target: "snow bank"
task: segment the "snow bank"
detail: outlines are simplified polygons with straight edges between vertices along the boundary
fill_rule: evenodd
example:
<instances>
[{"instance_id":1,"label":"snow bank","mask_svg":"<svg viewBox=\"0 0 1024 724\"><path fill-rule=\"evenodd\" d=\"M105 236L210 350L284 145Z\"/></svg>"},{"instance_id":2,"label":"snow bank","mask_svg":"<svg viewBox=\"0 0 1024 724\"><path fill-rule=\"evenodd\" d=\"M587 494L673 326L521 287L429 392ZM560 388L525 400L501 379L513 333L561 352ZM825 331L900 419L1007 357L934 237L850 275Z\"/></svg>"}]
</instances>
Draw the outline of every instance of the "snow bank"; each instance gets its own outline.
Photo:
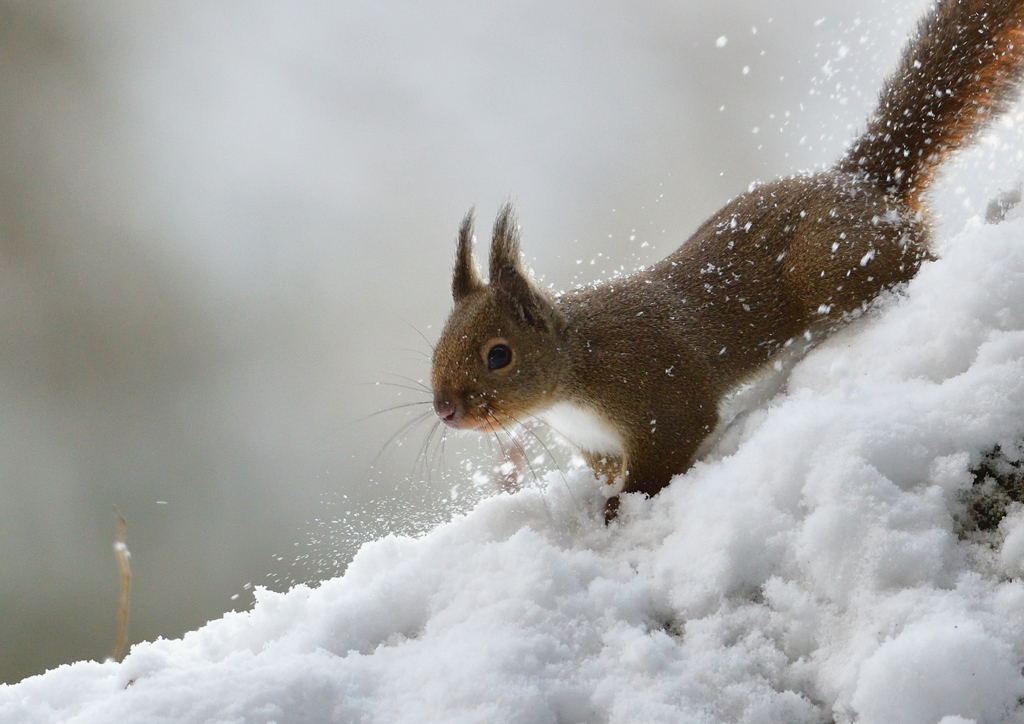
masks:
<instances>
[{"instance_id":1,"label":"snow bank","mask_svg":"<svg viewBox=\"0 0 1024 724\"><path fill-rule=\"evenodd\" d=\"M230 613L183 638L136 645L122 664L78 662L0 689L0 721L7 722L743 722L906 724L1024 721L1024 581L1024 510L1017 506L990 535L957 535L973 466L995 445L1018 457L1024 429L1024 218L993 226L973 226L949 244L942 260L926 265L906 291L815 350L794 369L786 392L742 420L711 460L699 464L654 500L626 497L619 520L606 528L597 483L582 469L548 475L546 488L495 497L419 539L392 536L364 545L343 577L281 594L262 591L252 612Z\"/></svg>"}]
</instances>

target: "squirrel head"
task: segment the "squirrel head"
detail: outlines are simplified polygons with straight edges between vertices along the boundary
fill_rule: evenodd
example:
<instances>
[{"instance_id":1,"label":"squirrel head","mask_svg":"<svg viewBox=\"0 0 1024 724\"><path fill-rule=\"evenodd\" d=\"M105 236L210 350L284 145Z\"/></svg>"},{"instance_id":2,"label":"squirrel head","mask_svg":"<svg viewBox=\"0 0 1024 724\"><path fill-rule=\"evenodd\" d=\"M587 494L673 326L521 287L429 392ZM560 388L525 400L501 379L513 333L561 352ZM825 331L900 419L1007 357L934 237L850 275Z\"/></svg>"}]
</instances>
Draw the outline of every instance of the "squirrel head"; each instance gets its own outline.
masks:
<instances>
[{"instance_id":1,"label":"squirrel head","mask_svg":"<svg viewBox=\"0 0 1024 724\"><path fill-rule=\"evenodd\" d=\"M481 281L472 259L473 211L468 212L460 227L452 286L455 305L433 353L432 382L435 412L442 421L455 428L498 430L550 405L561 377L560 339L565 326L564 317L552 300L533 283L521 263L518 233L511 204L506 204L498 214L492 238L488 284Z\"/></svg>"}]
</instances>

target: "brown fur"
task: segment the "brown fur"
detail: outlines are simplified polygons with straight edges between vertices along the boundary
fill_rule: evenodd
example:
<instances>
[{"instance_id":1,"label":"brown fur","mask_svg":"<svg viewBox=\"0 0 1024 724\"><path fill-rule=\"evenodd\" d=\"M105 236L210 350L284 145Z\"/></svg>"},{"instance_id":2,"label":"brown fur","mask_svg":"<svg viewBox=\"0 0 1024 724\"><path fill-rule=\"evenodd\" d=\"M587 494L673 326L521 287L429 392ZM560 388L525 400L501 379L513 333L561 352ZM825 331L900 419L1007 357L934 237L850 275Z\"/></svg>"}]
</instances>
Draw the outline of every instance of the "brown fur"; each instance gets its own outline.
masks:
<instances>
[{"instance_id":1,"label":"brown fur","mask_svg":"<svg viewBox=\"0 0 1024 724\"><path fill-rule=\"evenodd\" d=\"M551 298L536 287L521 265L518 233L510 205L499 213L492 239L489 283L479 280L471 257L472 215L467 216L460 230L453 286L455 306L435 351L432 377L436 411L450 426L471 429L496 429L527 420L563 401L588 409L617 433L624 454L610 461L602 451L582 451L599 476L618 470L626 491L653 495L692 464L699 447L719 423L719 404L725 395L761 370L794 339L829 332L883 291L912 278L929 255L928 230L922 194L944 158L969 140L1013 99L1022 75L1024 0L942 0L922 19L862 136L831 171L777 180L738 197L709 219L672 255L640 273ZM512 350L511 363L498 369L488 368L488 354L498 344ZM613 516L617 501L610 500L608 511Z\"/></svg>"},{"instance_id":2,"label":"brown fur","mask_svg":"<svg viewBox=\"0 0 1024 724\"><path fill-rule=\"evenodd\" d=\"M878 108L869 121L866 132L838 164L839 170L851 172L861 171L915 209L922 203L921 195L948 154L969 142L989 121L1003 111L1014 98L1022 76L1021 49L1024 44L1024 7L1016 0L948 0L937 4L919 23L916 33L904 52L899 66L883 87Z\"/></svg>"}]
</instances>

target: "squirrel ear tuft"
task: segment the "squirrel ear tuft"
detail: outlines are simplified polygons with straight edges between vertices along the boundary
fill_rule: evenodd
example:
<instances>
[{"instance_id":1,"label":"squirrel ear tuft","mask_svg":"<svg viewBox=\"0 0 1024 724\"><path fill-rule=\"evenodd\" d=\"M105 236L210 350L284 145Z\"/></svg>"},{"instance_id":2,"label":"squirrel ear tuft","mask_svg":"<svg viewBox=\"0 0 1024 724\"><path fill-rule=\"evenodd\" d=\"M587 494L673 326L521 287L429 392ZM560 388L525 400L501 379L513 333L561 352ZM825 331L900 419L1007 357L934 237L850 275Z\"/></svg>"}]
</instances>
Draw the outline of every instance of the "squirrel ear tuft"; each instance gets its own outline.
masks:
<instances>
[{"instance_id":1,"label":"squirrel ear tuft","mask_svg":"<svg viewBox=\"0 0 1024 724\"><path fill-rule=\"evenodd\" d=\"M521 264L519 236L512 202L507 202L500 210L495 223L492 240L489 271L489 285L511 309L521 322L540 331L558 330L562 325L563 318L561 312L542 292L535 288Z\"/></svg>"},{"instance_id":2,"label":"squirrel ear tuft","mask_svg":"<svg viewBox=\"0 0 1024 724\"><path fill-rule=\"evenodd\" d=\"M474 215L472 208L464 218L460 227L457 243L457 250L452 285L453 297L456 303L467 296L483 287L472 258L472 250Z\"/></svg>"},{"instance_id":3,"label":"squirrel ear tuft","mask_svg":"<svg viewBox=\"0 0 1024 724\"><path fill-rule=\"evenodd\" d=\"M490 279L489 283L493 286L500 286L503 280L509 280L517 276L524 276L523 270L521 266L519 237L514 209L511 202L506 202L499 211L494 227L491 248L489 272Z\"/></svg>"}]
</instances>

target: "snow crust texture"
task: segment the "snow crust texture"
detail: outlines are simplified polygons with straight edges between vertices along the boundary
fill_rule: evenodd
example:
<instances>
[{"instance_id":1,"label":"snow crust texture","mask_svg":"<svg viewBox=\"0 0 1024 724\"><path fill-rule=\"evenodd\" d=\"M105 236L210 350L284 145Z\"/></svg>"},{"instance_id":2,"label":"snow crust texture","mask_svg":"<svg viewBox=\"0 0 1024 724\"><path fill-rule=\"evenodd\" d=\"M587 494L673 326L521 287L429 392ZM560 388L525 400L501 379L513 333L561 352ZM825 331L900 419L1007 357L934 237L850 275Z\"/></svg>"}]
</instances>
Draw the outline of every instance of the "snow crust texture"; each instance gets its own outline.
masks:
<instances>
[{"instance_id":1,"label":"snow crust texture","mask_svg":"<svg viewBox=\"0 0 1024 724\"><path fill-rule=\"evenodd\" d=\"M1024 424L1024 218L992 226L974 225L949 244L942 259L926 265L908 288L813 351L793 371L786 391L741 420L715 453L650 501L625 495L619 520L606 528L599 485L585 469L547 475L546 485L492 498L420 538L389 537L364 545L343 577L280 594L261 590L253 611L228 614L181 639L137 644L122 663L78 662L0 689L1 722L238 722L495 723L694 722L918 724L1024 722L1024 510L1017 504L989 534L964 532L962 494L974 481L969 469L997 445L1011 459L1020 458Z\"/></svg>"}]
</instances>

